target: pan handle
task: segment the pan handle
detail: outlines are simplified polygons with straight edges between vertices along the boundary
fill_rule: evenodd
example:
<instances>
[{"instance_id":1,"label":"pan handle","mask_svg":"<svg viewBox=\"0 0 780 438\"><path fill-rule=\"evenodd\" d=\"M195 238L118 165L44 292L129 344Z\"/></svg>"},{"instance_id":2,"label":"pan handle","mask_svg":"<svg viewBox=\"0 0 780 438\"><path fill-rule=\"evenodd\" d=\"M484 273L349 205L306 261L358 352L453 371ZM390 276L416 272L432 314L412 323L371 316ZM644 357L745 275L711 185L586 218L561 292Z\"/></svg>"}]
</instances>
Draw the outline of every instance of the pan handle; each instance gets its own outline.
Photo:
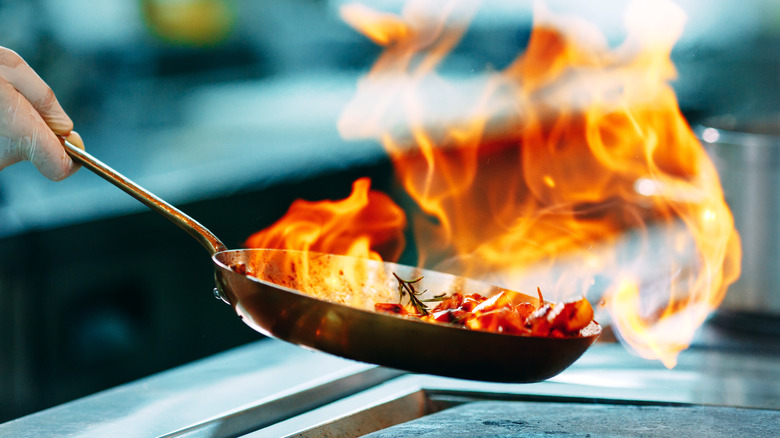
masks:
<instances>
[{"instance_id":1,"label":"pan handle","mask_svg":"<svg viewBox=\"0 0 780 438\"><path fill-rule=\"evenodd\" d=\"M147 206L171 221L188 233L207 249L210 255L228 249L214 234L202 225L181 211L119 173L88 153L63 139L65 149L70 157L102 178L116 186Z\"/></svg>"}]
</instances>

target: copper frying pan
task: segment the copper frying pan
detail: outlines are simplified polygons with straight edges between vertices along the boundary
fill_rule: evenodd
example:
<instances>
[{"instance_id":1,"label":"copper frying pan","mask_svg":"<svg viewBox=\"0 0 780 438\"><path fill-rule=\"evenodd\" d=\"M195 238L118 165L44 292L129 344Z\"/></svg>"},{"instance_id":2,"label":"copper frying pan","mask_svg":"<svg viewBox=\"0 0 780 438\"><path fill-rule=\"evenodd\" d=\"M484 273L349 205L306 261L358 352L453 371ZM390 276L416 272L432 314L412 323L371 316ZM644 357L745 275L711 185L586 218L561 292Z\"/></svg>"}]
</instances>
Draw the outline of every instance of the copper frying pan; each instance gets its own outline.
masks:
<instances>
[{"instance_id":1,"label":"copper frying pan","mask_svg":"<svg viewBox=\"0 0 780 438\"><path fill-rule=\"evenodd\" d=\"M563 338L520 336L470 330L448 325L434 324L373 311L369 305L374 291L395 290L389 280L394 272L403 278L423 277L419 290L445 292L478 293L489 296L503 289L480 282L447 274L397 264L326 254L303 257L301 252L264 249L230 250L209 230L182 212L123 176L79 148L65 142L66 151L75 160L184 229L207 249L214 263L218 297L230 304L246 324L263 334L304 347L351 359L414 372L477 380L504 382L532 382L547 379L563 371L583 354L601 332L600 325L593 323L584 329L580 336ZM298 273L315 264L319 276L342 278L336 282L322 282L316 277L305 282L290 273ZM367 280L357 286L342 274L346 267L364 272ZM242 264L251 275L243 275L232 268ZM312 296L337 297L340 303ZM529 296L528 301L536 303L538 299Z\"/></svg>"}]
</instances>

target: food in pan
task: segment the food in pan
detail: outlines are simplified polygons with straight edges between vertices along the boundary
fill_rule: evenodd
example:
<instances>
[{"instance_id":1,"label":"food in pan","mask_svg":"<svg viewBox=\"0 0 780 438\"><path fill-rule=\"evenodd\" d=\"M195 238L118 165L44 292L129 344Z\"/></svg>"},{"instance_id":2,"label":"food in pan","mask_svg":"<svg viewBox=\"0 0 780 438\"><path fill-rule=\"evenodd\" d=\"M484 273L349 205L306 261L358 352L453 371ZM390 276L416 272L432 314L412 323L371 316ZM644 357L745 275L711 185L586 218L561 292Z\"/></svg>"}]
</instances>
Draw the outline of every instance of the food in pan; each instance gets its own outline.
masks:
<instances>
[{"instance_id":1,"label":"food in pan","mask_svg":"<svg viewBox=\"0 0 780 438\"><path fill-rule=\"evenodd\" d=\"M473 330L507 334L561 338L580 336L583 329L593 322L593 309L586 298L555 303L546 303L538 287L538 301L530 296L509 290L497 288L488 289L484 295L462 287L446 288L441 295L433 295L426 290L419 291L415 288L424 281L422 276L406 280L394 272L387 272L387 280L377 280L385 277L376 271L374 281L348 281L343 269L335 270L338 274L327 269L322 270L310 269L307 273L315 275L303 275L293 262L288 272L264 269L255 269L240 263L231 266L232 270L238 273L262 279L327 301L344 304L363 309L417 319L430 323L449 324ZM397 286L397 295L393 294L392 283ZM398 301L393 303L394 296L398 296Z\"/></svg>"},{"instance_id":2,"label":"food in pan","mask_svg":"<svg viewBox=\"0 0 780 438\"><path fill-rule=\"evenodd\" d=\"M428 322L455 324L469 329L521 335L557 337L579 336L580 331L593 321L593 309L586 298L555 303L545 303L540 289L538 287L539 306L527 301L524 295L506 289L488 298L476 293L465 295L456 292L448 296L442 295L424 301L419 298L422 293L415 290L415 285L422 277L409 280L405 280L394 274L397 281L400 299L398 303L377 303L374 310L405 316L415 317ZM426 302L438 302L431 310L427 307ZM408 296L408 303L402 304L403 298Z\"/></svg>"}]
</instances>

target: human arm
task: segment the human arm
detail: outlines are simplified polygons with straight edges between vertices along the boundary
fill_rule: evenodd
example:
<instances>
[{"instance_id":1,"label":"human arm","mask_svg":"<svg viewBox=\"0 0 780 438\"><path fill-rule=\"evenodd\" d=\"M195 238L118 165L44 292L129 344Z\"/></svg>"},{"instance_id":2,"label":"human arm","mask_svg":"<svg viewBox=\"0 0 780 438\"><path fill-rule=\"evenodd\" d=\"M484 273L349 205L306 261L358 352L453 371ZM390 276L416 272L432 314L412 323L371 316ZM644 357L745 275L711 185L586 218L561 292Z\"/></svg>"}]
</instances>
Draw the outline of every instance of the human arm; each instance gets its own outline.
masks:
<instances>
[{"instance_id":1,"label":"human arm","mask_svg":"<svg viewBox=\"0 0 780 438\"><path fill-rule=\"evenodd\" d=\"M62 146L62 138L66 138L72 143L83 148L82 140L73 130L73 123L60 105L51 89L21 57L10 49L0 47L0 170L19 161L31 161L42 174L53 181L61 180L73 174L79 167L66 153Z\"/></svg>"}]
</instances>

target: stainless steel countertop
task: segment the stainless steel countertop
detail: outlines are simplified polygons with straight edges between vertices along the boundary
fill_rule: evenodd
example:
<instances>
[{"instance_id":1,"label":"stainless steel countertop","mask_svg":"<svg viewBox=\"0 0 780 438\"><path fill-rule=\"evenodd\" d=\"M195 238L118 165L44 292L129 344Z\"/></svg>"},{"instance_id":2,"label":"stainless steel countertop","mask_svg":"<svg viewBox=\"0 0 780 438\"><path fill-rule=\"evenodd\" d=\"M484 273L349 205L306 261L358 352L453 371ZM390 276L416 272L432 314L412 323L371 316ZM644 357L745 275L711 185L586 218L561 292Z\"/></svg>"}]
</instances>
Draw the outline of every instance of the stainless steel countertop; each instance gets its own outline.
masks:
<instances>
[{"instance_id":1,"label":"stainless steel countertop","mask_svg":"<svg viewBox=\"0 0 780 438\"><path fill-rule=\"evenodd\" d=\"M252 431L252 436L282 436L300 431L374 404L425 391L479 394L529 395L565 399L618 400L740 407L780 410L780 356L733 353L714 350L692 349L682 353L677 368L666 370L660 363L632 356L619 344L598 343L567 371L547 381L533 384L497 384L402 373L306 350L275 340L264 340L0 425L0 436L30 437L55 436L231 436Z\"/></svg>"},{"instance_id":2,"label":"stainless steel countertop","mask_svg":"<svg viewBox=\"0 0 780 438\"><path fill-rule=\"evenodd\" d=\"M53 436L155 436L171 432L244 407L270 401L347 376L353 376L376 367L304 350L286 343L266 340L254 343L74 401L8 422L0 426L0 436L32 437Z\"/></svg>"}]
</instances>

